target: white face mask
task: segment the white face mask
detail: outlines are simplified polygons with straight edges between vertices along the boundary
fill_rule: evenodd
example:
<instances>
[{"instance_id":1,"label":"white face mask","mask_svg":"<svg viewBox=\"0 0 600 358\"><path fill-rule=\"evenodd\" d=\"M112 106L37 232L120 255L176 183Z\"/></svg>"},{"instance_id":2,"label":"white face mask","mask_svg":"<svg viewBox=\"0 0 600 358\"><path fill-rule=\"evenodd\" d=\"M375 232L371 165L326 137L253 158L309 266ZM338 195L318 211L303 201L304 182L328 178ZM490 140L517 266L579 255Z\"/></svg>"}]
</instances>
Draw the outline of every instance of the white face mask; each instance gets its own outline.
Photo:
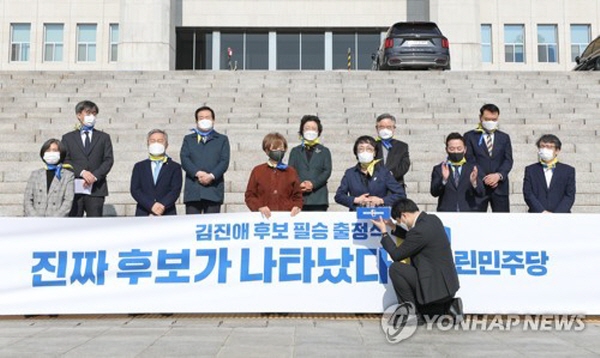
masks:
<instances>
[{"instance_id":1,"label":"white face mask","mask_svg":"<svg viewBox=\"0 0 600 358\"><path fill-rule=\"evenodd\" d=\"M47 164L54 165L58 164L60 160L60 152L45 152L43 156L43 159Z\"/></svg>"},{"instance_id":2,"label":"white face mask","mask_svg":"<svg viewBox=\"0 0 600 358\"><path fill-rule=\"evenodd\" d=\"M381 129L378 133L380 138L384 140L386 140L392 138L393 134L393 131L389 129Z\"/></svg>"},{"instance_id":3,"label":"white face mask","mask_svg":"<svg viewBox=\"0 0 600 358\"><path fill-rule=\"evenodd\" d=\"M488 132L492 132L498 128L498 122L496 121L482 121L481 123L483 128Z\"/></svg>"},{"instance_id":4,"label":"white face mask","mask_svg":"<svg viewBox=\"0 0 600 358\"><path fill-rule=\"evenodd\" d=\"M362 152L359 152L358 155L358 161L362 164L367 164L372 162L374 158L374 153L366 151Z\"/></svg>"},{"instance_id":5,"label":"white face mask","mask_svg":"<svg viewBox=\"0 0 600 358\"><path fill-rule=\"evenodd\" d=\"M397 222L397 225L401 226L400 227L406 231L409 231L410 230L407 225L405 222L404 224L401 220Z\"/></svg>"},{"instance_id":6,"label":"white face mask","mask_svg":"<svg viewBox=\"0 0 600 358\"><path fill-rule=\"evenodd\" d=\"M83 124L84 126L89 127L94 127L94 126L96 122L96 117L93 115L85 115L84 117Z\"/></svg>"},{"instance_id":7,"label":"white face mask","mask_svg":"<svg viewBox=\"0 0 600 358\"><path fill-rule=\"evenodd\" d=\"M151 144L148 147L148 151L150 155L155 156L160 156L164 154L165 152L165 146L161 143L156 142Z\"/></svg>"},{"instance_id":8,"label":"white face mask","mask_svg":"<svg viewBox=\"0 0 600 358\"><path fill-rule=\"evenodd\" d=\"M318 138L318 132L316 131L308 130L303 133L304 140L305 139L309 141L312 141Z\"/></svg>"},{"instance_id":9,"label":"white face mask","mask_svg":"<svg viewBox=\"0 0 600 358\"><path fill-rule=\"evenodd\" d=\"M198 128L203 131L210 131L213 127L213 121L208 119L202 119L197 122L197 124Z\"/></svg>"},{"instance_id":10,"label":"white face mask","mask_svg":"<svg viewBox=\"0 0 600 358\"><path fill-rule=\"evenodd\" d=\"M552 149L546 148L541 148L538 153L539 157L542 161L550 161L554 159L554 152Z\"/></svg>"}]
</instances>

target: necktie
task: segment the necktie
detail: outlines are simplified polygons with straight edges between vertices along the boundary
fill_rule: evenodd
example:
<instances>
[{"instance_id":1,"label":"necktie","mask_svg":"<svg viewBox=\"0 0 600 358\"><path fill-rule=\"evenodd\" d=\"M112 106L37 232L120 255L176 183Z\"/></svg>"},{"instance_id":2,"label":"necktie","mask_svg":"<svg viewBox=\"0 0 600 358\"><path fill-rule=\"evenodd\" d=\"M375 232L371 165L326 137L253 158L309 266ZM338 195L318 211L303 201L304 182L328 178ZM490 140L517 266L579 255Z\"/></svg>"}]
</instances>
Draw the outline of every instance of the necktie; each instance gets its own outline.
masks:
<instances>
[{"instance_id":1,"label":"necktie","mask_svg":"<svg viewBox=\"0 0 600 358\"><path fill-rule=\"evenodd\" d=\"M460 166L455 165L453 166L454 178L454 183L457 188L459 184L460 175L460 171L459 173Z\"/></svg>"},{"instance_id":2,"label":"necktie","mask_svg":"<svg viewBox=\"0 0 600 358\"><path fill-rule=\"evenodd\" d=\"M85 135L84 148L87 154L88 153L89 153L90 148L91 144L91 141L89 135L89 131L85 131L84 133Z\"/></svg>"},{"instance_id":3,"label":"necktie","mask_svg":"<svg viewBox=\"0 0 600 358\"><path fill-rule=\"evenodd\" d=\"M162 165L162 160L156 160L158 161L153 161L154 165L153 176L154 185L155 184L157 183L157 179L159 175L160 170Z\"/></svg>"},{"instance_id":4,"label":"necktie","mask_svg":"<svg viewBox=\"0 0 600 358\"><path fill-rule=\"evenodd\" d=\"M491 134L487 134L486 139L486 144L490 157L492 156L493 148L493 144Z\"/></svg>"}]
</instances>

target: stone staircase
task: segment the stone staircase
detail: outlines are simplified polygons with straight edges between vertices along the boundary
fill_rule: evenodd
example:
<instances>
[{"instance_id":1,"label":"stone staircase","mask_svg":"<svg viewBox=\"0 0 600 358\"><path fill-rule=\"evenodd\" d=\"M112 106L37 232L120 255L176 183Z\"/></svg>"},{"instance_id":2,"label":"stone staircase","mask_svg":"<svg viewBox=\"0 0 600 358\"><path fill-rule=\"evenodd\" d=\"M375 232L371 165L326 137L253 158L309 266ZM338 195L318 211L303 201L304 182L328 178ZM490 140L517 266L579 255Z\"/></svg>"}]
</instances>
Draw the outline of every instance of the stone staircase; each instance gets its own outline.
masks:
<instances>
[{"instance_id":1,"label":"stone staircase","mask_svg":"<svg viewBox=\"0 0 600 358\"><path fill-rule=\"evenodd\" d=\"M322 142L331 149L334 163L333 174L329 183L331 210L347 210L333 203L333 196L345 169L353 165L352 143L361 134L375 135L375 116L388 111L398 118L396 137L409 144L412 166L406 177L409 196L426 210L435 211L436 201L429 193L431 168L444 159L444 138L451 131L464 132L475 127L479 109L483 103L494 103L501 108L501 129L511 135L515 162L511 175L511 212L525 212L526 208L521 192L524 167L536 160L535 142L540 135L552 132L564 142L560 160L577 168L577 194L574 213L600 212L600 190L598 174L600 170L600 75L592 73L549 72L273 72L177 71L173 72L0 72L0 139L6 148L0 152L0 216L21 216L24 187L31 171L40 167L39 149L45 140L52 137L59 138L76 124L74 109L76 103L85 99L93 100L100 108L97 127L111 135L114 147L115 164L109 176L110 195L107 199L105 210L107 215L130 216L135 212L135 204L129 193L130 174L134 164L146 157L145 133L154 128L167 129L170 142L168 153L178 161L182 138L195 123L193 115L196 108L206 104L216 111L216 129L229 136L232 147L231 165L226 175L226 195L225 212L247 211L243 198L250 169L266 159L261 147L262 138L267 132L278 131L287 136L290 147L298 144L299 119L305 114L318 114L324 125Z\"/></svg>"}]
</instances>

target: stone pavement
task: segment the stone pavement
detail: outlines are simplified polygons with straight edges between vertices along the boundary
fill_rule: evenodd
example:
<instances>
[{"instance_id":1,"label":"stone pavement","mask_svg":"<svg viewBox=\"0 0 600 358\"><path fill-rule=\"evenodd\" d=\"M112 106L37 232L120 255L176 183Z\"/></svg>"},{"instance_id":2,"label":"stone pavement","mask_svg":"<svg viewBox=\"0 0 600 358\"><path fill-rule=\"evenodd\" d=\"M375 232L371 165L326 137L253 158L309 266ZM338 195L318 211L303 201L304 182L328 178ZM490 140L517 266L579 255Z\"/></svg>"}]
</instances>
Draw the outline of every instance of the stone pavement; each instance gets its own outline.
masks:
<instances>
[{"instance_id":1,"label":"stone pavement","mask_svg":"<svg viewBox=\"0 0 600 358\"><path fill-rule=\"evenodd\" d=\"M516 357L549 356L600 357L600 320L586 318L584 330L578 331L530 331L517 327L507 331L497 329L468 331L422 326L409 338L397 344L388 343L382 330L379 315L246 315L194 315L176 314L171 316L155 315L116 315L37 317L10 316L0 317L0 357L240 357L364 357L407 356L448 357L489 356Z\"/></svg>"}]
</instances>

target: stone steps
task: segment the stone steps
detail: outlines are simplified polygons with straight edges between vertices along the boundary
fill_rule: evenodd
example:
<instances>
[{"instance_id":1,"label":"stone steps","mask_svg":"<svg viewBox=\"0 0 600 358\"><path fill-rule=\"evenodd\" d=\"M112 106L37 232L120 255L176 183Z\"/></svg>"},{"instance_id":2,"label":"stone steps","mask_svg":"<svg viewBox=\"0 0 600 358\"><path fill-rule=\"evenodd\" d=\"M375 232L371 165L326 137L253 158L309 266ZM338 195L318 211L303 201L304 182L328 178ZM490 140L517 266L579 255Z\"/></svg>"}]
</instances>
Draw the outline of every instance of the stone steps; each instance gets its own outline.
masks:
<instances>
[{"instance_id":1,"label":"stone steps","mask_svg":"<svg viewBox=\"0 0 600 358\"><path fill-rule=\"evenodd\" d=\"M194 124L193 111L202 104L209 104L217 112L217 130L228 135L232 146L231 168L226 175L226 212L246 211L243 194L251 168L266 158L260 147L262 138L268 132L279 131L288 138L290 147L298 144L299 119L305 114L319 114L324 124L323 141L332 151L334 165L329 187L332 198L345 169L355 164L351 147L356 137L365 134L374 135L374 117L384 112L390 112L398 118L397 137L409 143L412 165L406 178L409 195L428 210L435 209L436 199L429 195L431 168L444 158L444 138L451 131L465 132L475 127L480 106L487 102L497 103L501 110L501 128L512 136L515 163L511 176L511 211L526 211L521 192L524 167L536 160L534 143L541 134L554 133L564 141L561 160L576 167L578 194L574 212L597 212L600 208L600 189L596 188L600 159L600 117L600 78L586 73L549 72L349 72L343 71L321 72L223 72L201 71L151 72L0 72L0 140L7 144L0 154L0 215L21 215L22 191L32 169L40 168L39 147L49 137L59 138L75 125L74 106L79 100L90 99L100 106L99 127L112 136L116 163L109 177L111 194L107 199L108 213L132 216L135 206L129 194L129 176L134 163L145 157L145 137L148 130L156 127L166 129L170 136L169 154L178 161L182 138ZM331 210L344 210L331 200Z\"/></svg>"}]
</instances>

